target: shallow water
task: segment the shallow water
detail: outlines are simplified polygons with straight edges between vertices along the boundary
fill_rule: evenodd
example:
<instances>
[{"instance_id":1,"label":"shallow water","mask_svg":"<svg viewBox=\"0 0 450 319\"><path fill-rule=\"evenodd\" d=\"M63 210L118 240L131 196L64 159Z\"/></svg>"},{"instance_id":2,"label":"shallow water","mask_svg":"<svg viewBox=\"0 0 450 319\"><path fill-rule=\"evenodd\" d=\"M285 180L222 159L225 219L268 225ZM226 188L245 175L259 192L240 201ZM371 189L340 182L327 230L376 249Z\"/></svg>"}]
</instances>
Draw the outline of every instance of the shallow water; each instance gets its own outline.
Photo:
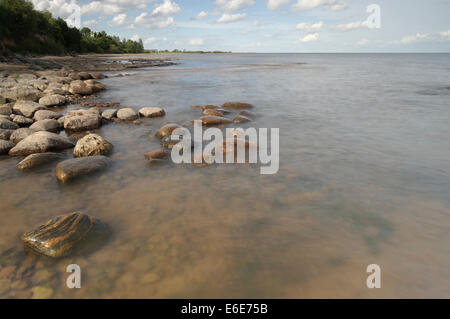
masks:
<instances>
[{"instance_id":1,"label":"shallow water","mask_svg":"<svg viewBox=\"0 0 450 319\"><path fill-rule=\"evenodd\" d=\"M113 166L105 173L62 186L55 179L53 166L26 173L16 171L17 158L0 157L0 261L0 265L14 270L8 279L0 278L9 289L0 292L0 298L31 297L33 286L53 288L53 298L182 298L249 297L296 298L329 297L361 298L372 297L450 297L450 196L450 54L345 54L287 55L247 54L243 55L183 55L177 66L128 72L132 76L102 80L108 89L100 98L106 101L118 101L125 107L159 106L167 111L163 119L144 119L142 125L110 124L102 127L98 132L114 145ZM252 102L256 116L247 126L280 128L280 170L276 175L262 176L258 165L215 165L204 167L166 163L151 166L142 155L160 146L153 133L167 122L185 123L199 116L200 110L191 110L190 105L221 104L227 101ZM80 210L105 221L113 229L113 236L105 245L89 255L53 260L25 253L20 242L20 234L55 216ZM72 263L80 264L82 271L82 289L66 289L66 266ZM382 289L369 290L366 286L366 266L376 263L382 268Z\"/></svg>"}]
</instances>

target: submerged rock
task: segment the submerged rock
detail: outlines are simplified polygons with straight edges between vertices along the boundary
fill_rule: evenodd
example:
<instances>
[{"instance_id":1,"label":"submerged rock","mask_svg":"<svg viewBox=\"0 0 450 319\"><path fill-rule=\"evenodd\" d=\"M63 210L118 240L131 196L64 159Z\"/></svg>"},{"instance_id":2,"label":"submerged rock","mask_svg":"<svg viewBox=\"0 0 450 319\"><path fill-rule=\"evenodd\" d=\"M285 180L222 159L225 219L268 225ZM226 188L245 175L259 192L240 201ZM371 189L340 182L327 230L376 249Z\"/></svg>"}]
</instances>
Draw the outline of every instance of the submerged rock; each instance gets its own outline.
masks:
<instances>
[{"instance_id":1,"label":"submerged rock","mask_svg":"<svg viewBox=\"0 0 450 319\"><path fill-rule=\"evenodd\" d=\"M48 152L50 153L42 153L32 154L28 156L18 164L17 164L16 168L21 171L26 170L32 169L38 167L48 164L57 160L63 159L65 156L62 154Z\"/></svg>"},{"instance_id":2,"label":"submerged rock","mask_svg":"<svg viewBox=\"0 0 450 319\"><path fill-rule=\"evenodd\" d=\"M0 140L0 155L4 155L8 154L8 152L16 145L13 142L4 140Z\"/></svg>"},{"instance_id":3,"label":"submerged rock","mask_svg":"<svg viewBox=\"0 0 450 319\"><path fill-rule=\"evenodd\" d=\"M66 104L66 99L64 96L56 94L52 94L54 95L48 95L43 97L39 100L39 104L41 104L45 106L58 106Z\"/></svg>"},{"instance_id":4,"label":"submerged rock","mask_svg":"<svg viewBox=\"0 0 450 319\"><path fill-rule=\"evenodd\" d=\"M92 157L87 157L71 159L61 162L57 165L56 170L56 177L59 181L64 182L68 182L77 178L83 176L89 175L107 168L109 164L108 158L101 156L94 156Z\"/></svg>"},{"instance_id":5,"label":"submerged rock","mask_svg":"<svg viewBox=\"0 0 450 319\"><path fill-rule=\"evenodd\" d=\"M148 160L161 159L166 158L168 154L164 150L160 149L151 152L144 155Z\"/></svg>"},{"instance_id":6,"label":"submerged rock","mask_svg":"<svg viewBox=\"0 0 450 319\"><path fill-rule=\"evenodd\" d=\"M23 101L17 101L14 105L13 110L18 113L24 115L25 117L32 118L35 112L39 110L47 110L47 107L43 105L30 101L25 101L21 100Z\"/></svg>"},{"instance_id":7,"label":"submerged rock","mask_svg":"<svg viewBox=\"0 0 450 319\"><path fill-rule=\"evenodd\" d=\"M15 130L19 128L19 125L7 119L1 119L0 117L0 129L2 129Z\"/></svg>"},{"instance_id":8,"label":"submerged rock","mask_svg":"<svg viewBox=\"0 0 450 319\"><path fill-rule=\"evenodd\" d=\"M228 119L224 117L216 116L203 116L198 119L201 121L202 121L203 125L208 125L206 126L213 125L227 124L232 122Z\"/></svg>"},{"instance_id":9,"label":"submerged rock","mask_svg":"<svg viewBox=\"0 0 450 319\"><path fill-rule=\"evenodd\" d=\"M139 113L140 115L147 118L161 117L165 115L165 111L163 109L155 107L145 107L141 109L140 108Z\"/></svg>"},{"instance_id":10,"label":"submerged rock","mask_svg":"<svg viewBox=\"0 0 450 319\"><path fill-rule=\"evenodd\" d=\"M176 124L170 123L171 124L167 124L162 127L156 132L156 136L160 138L171 135L174 130L178 128L182 128L180 126Z\"/></svg>"},{"instance_id":11,"label":"submerged rock","mask_svg":"<svg viewBox=\"0 0 450 319\"><path fill-rule=\"evenodd\" d=\"M18 143L27 137L33 134L33 133L37 133L35 131L29 128L20 128L16 130L12 132L12 133L10 136L10 140L16 144Z\"/></svg>"},{"instance_id":12,"label":"submerged rock","mask_svg":"<svg viewBox=\"0 0 450 319\"><path fill-rule=\"evenodd\" d=\"M67 138L54 133L44 131L40 131L32 134L17 144L14 148L9 151L9 155L16 156L23 156L32 154L37 153L42 153L61 150L74 147L74 143Z\"/></svg>"},{"instance_id":13,"label":"submerged rock","mask_svg":"<svg viewBox=\"0 0 450 319\"><path fill-rule=\"evenodd\" d=\"M222 107L226 109L248 109L253 107L251 104L238 102L227 102L223 104Z\"/></svg>"},{"instance_id":14,"label":"submerged rock","mask_svg":"<svg viewBox=\"0 0 450 319\"><path fill-rule=\"evenodd\" d=\"M23 234L22 239L24 245L30 248L37 253L54 258L58 258L68 256L76 252L96 246L109 235L109 231L107 225L100 220L82 213L72 213L67 215L57 217L52 219L45 224L38 227L34 230Z\"/></svg>"},{"instance_id":15,"label":"submerged rock","mask_svg":"<svg viewBox=\"0 0 450 319\"><path fill-rule=\"evenodd\" d=\"M213 109L206 109L202 112L203 116L218 116L223 117L224 113L220 111Z\"/></svg>"},{"instance_id":16,"label":"submerged rock","mask_svg":"<svg viewBox=\"0 0 450 319\"><path fill-rule=\"evenodd\" d=\"M234 117L233 122L236 123L244 123L252 121L248 118L242 115L238 115Z\"/></svg>"},{"instance_id":17,"label":"submerged rock","mask_svg":"<svg viewBox=\"0 0 450 319\"><path fill-rule=\"evenodd\" d=\"M113 145L100 136L96 134L89 134L84 137L78 141L74 149L74 157L84 157L91 156L106 155L112 151Z\"/></svg>"},{"instance_id":18,"label":"submerged rock","mask_svg":"<svg viewBox=\"0 0 450 319\"><path fill-rule=\"evenodd\" d=\"M215 109L219 108L218 106L214 105L204 105L206 106L202 106L203 111L204 110L211 109Z\"/></svg>"},{"instance_id":19,"label":"submerged rock","mask_svg":"<svg viewBox=\"0 0 450 319\"><path fill-rule=\"evenodd\" d=\"M122 108L124 109L120 109L117 113L117 117L122 120L127 121L133 121L138 119L138 116L135 111L131 108Z\"/></svg>"},{"instance_id":20,"label":"submerged rock","mask_svg":"<svg viewBox=\"0 0 450 319\"><path fill-rule=\"evenodd\" d=\"M46 120L41 120L36 122L30 126L30 130L31 129L37 132L38 131L46 131L55 133L60 131L61 129L60 124L57 120L53 119L44 119Z\"/></svg>"},{"instance_id":21,"label":"submerged rock","mask_svg":"<svg viewBox=\"0 0 450 319\"><path fill-rule=\"evenodd\" d=\"M67 113L64 117L64 128L69 131L78 132L87 130L98 129L101 125L101 118L98 113L92 110L74 110L76 111L71 111Z\"/></svg>"}]
</instances>

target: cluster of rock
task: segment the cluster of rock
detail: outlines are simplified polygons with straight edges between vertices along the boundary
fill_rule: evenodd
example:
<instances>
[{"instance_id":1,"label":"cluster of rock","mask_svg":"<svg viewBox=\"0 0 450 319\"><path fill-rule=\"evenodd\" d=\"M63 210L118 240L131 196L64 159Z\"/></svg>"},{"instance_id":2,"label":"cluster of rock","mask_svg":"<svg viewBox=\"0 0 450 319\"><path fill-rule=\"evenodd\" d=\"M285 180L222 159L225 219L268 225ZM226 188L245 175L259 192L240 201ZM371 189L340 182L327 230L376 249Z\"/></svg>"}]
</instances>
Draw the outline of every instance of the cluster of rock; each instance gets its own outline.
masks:
<instances>
[{"instance_id":1,"label":"cluster of rock","mask_svg":"<svg viewBox=\"0 0 450 319\"><path fill-rule=\"evenodd\" d=\"M233 123L237 124L251 122L250 118L256 115L248 110L254 107L251 104L239 102L226 102L221 107L214 105L197 105L191 106L191 108L202 110L202 115L198 120L205 126L220 126ZM173 130L183 127L174 123L169 123L160 128L156 133L156 137L160 139L160 143L163 148L154 150L144 155L149 161L159 161L167 157L169 152L174 146L180 142L178 138L176 139L172 137ZM226 138L232 140L232 144L236 147L240 137L237 130L235 135ZM224 153L228 151L226 148L227 140L225 140L221 146L217 148ZM251 145L247 141L243 141L246 148L258 146ZM192 148L194 145L193 141L191 141ZM230 114L232 118L227 118ZM202 157L203 164L205 161ZM191 121L192 124L195 121Z\"/></svg>"}]
</instances>

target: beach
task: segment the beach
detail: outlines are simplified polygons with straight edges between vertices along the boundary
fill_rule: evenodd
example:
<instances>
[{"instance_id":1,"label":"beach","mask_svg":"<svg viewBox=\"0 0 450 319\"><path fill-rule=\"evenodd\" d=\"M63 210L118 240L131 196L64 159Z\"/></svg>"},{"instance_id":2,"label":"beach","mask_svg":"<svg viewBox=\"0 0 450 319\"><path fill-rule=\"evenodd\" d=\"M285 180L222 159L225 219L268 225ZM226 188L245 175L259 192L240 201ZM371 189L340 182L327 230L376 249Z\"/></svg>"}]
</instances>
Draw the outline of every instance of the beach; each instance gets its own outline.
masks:
<instances>
[{"instance_id":1,"label":"beach","mask_svg":"<svg viewBox=\"0 0 450 319\"><path fill-rule=\"evenodd\" d=\"M181 54L164 56L144 55L94 55L74 57L43 57L0 65L0 83L3 153L0 157L0 298L425 298L450 297L450 260L446 243L449 238L447 227L450 210L449 117L449 54ZM192 129L192 121L203 117L208 105L215 106L227 121L213 126L223 130L230 128L280 128L280 168L275 175L261 175L259 164L176 165L168 158L154 160L144 155L159 150L169 153L170 149L155 134L168 123ZM40 255L24 247L22 235L56 217L77 212L97 218L108 226L111 235L91 251L54 258ZM74 146L88 134L98 135L106 141L94 153L105 157L107 165L68 182L57 174L59 162L74 159ZM38 129L56 134L47 150L57 154L47 164L27 170L18 170L16 166L24 159L31 146L16 148L23 139L11 140L13 132L21 129L27 137L35 133L24 129L36 124L35 114L39 111L48 120ZM370 290L365 286L369 264L379 264L383 270L383 289ZM83 275L82 288L71 290L65 288L68 264L80 265ZM235 123L242 110L224 107L228 101L249 104L247 122ZM147 118L142 108L157 108L165 112L150 109ZM38 104L16 104L24 100Z\"/></svg>"}]
</instances>

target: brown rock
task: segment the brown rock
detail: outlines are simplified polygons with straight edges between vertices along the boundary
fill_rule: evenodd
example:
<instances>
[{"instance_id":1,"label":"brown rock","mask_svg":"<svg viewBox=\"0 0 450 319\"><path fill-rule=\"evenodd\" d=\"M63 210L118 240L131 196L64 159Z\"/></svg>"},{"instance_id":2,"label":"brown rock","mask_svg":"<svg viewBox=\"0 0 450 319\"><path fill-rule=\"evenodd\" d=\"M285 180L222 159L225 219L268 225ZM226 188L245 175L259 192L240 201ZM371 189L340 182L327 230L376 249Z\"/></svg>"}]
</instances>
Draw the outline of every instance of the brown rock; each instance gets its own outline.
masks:
<instances>
[{"instance_id":1,"label":"brown rock","mask_svg":"<svg viewBox=\"0 0 450 319\"><path fill-rule=\"evenodd\" d=\"M159 149L151 152L144 155L148 160L158 159L162 159L166 157L167 157L167 153L163 150Z\"/></svg>"},{"instance_id":2,"label":"brown rock","mask_svg":"<svg viewBox=\"0 0 450 319\"><path fill-rule=\"evenodd\" d=\"M238 102L227 102L223 104L222 107L226 109L248 109L253 107L251 104Z\"/></svg>"},{"instance_id":3,"label":"brown rock","mask_svg":"<svg viewBox=\"0 0 450 319\"><path fill-rule=\"evenodd\" d=\"M107 168L109 164L108 158L101 156L93 156L91 157L87 157L71 159L61 162L57 165L56 170L56 178L60 181L64 183L68 182L80 177L93 174L94 173L103 170Z\"/></svg>"},{"instance_id":4,"label":"brown rock","mask_svg":"<svg viewBox=\"0 0 450 319\"><path fill-rule=\"evenodd\" d=\"M218 116L223 117L223 112L215 110L216 109L206 109L201 113L205 116Z\"/></svg>"},{"instance_id":5,"label":"brown rock","mask_svg":"<svg viewBox=\"0 0 450 319\"><path fill-rule=\"evenodd\" d=\"M198 120L202 121L203 125L208 125L206 126L214 125L218 125L231 123L232 122L228 119L223 117L217 116L203 116Z\"/></svg>"},{"instance_id":6,"label":"brown rock","mask_svg":"<svg viewBox=\"0 0 450 319\"><path fill-rule=\"evenodd\" d=\"M78 141L74 149L74 157L84 157L91 156L106 155L110 153L113 149L113 145L100 136L96 134L89 134L84 137Z\"/></svg>"},{"instance_id":7,"label":"brown rock","mask_svg":"<svg viewBox=\"0 0 450 319\"><path fill-rule=\"evenodd\" d=\"M60 135L53 133L44 131L40 131L32 134L20 142L13 148L9 151L9 155L13 156L17 156L21 155L23 156L32 154L37 153L42 153L61 150L74 147L74 144L68 139Z\"/></svg>"},{"instance_id":8,"label":"brown rock","mask_svg":"<svg viewBox=\"0 0 450 319\"><path fill-rule=\"evenodd\" d=\"M141 109L140 108L139 113L140 115L147 118L161 117L165 115L165 111L163 109L155 107L145 107Z\"/></svg>"},{"instance_id":9,"label":"brown rock","mask_svg":"<svg viewBox=\"0 0 450 319\"><path fill-rule=\"evenodd\" d=\"M38 131L46 131L55 133L60 131L61 129L60 124L57 120L53 119L44 119L46 120L41 120L36 122L30 126L30 130L31 129L37 132Z\"/></svg>"},{"instance_id":10,"label":"brown rock","mask_svg":"<svg viewBox=\"0 0 450 319\"><path fill-rule=\"evenodd\" d=\"M53 153L49 153L51 152L47 153L42 153L32 154L28 156L18 164L17 164L16 168L21 171L32 169L38 167L54 162L54 161L63 159L65 157L63 154Z\"/></svg>"},{"instance_id":11,"label":"brown rock","mask_svg":"<svg viewBox=\"0 0 450 319\"><path fill-rule=\"evenodd\" d=\"M241 115L238 115L234 117L233 122L236 123L244 123L252 121L250 119L246 117Z\"/></svg>"},{"instance_id":12,"label":"brown rock","mask_svg":"<svg viewBox=\"0 0 450 319\"><path fill-rule=\"evenodd\" d=\"M162 127L156 132L156 136L160 138L171 135L174 130L178 128L180 128L180 126L176 124L174 124L170 123L172 124L167 124Z\"/></svg>"}]
</instances>

